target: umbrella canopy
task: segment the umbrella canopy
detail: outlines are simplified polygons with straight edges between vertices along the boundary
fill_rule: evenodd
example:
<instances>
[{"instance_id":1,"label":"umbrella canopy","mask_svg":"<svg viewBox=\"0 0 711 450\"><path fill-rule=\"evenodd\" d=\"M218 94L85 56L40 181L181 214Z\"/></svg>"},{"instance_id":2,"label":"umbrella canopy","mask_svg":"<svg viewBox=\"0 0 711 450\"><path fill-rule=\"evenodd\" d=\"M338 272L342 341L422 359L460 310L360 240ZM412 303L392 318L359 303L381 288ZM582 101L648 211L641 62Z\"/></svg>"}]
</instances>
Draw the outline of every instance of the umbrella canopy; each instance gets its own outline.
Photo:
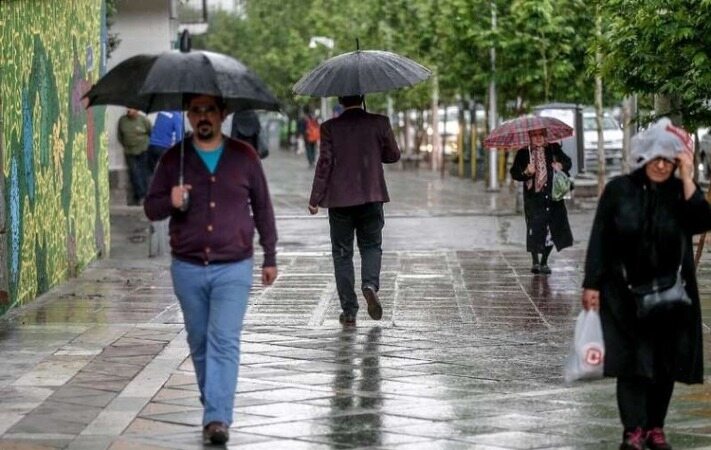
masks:
<instances>
[{"instance_id":1,"label":"umbrella canopy","mask_svg":"<svg viewBox=\"0 0 711 450\"><path fill-rule=\"evenodd\" d=\"M387 51L369 50L358 50L353 52L342 54L326 60L310 72L302 77L294 86L293 90L296 94L318 97L361 95L368 93L385 92L412 85L425 80L431 75L431 71L413 60Z\"/></svg>"},{"instance_id":2,"label":"umbrella canopy","mask_svg":"<svg viewBox=\"0 0 711 450\"><path fill-rule=\"evenodd\" d=\"M243 64L235 59L222 54L204 51L180 51L176 50L155 55L137 55L122 62L104 75L85 95L89 102L89 106L104 104L121 105L141 110L147 113L166 110L184 110L183 94L201 94L222 97L226 102L228 112L251 109L279 110L279 102L270 92L261 80Z\"/></svg>"},{"instance_id":3,"label":"umbrella canopy","mask_svg":"<svg viewBox=\"0 0 711 450\"><path fill-rule=\"evenodd\" d=\"M533 130L539 130L544 129L547 133L546 138L547 142L554 142L573 135L573 128L558 119L550 117L536 116L524 116L507 121L494 129L484 141L484 146L490 148L499 148L503 150L508 150L519 149L530 145L529 132Z\"/></svg>"}]
</instances>

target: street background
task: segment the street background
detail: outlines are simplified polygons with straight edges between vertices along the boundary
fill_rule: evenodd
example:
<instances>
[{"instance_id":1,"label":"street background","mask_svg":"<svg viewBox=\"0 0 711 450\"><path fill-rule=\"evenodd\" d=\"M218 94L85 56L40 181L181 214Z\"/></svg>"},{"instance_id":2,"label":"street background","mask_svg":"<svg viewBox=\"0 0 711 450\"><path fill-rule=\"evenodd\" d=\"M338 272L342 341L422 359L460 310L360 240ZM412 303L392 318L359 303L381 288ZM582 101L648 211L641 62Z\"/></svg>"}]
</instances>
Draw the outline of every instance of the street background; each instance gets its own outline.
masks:
<instances>
[{"instance_id":1,"label":"street background","mask_svg":"<svg viewBox=\"0 0 711 450\"><path fill-rule=\"evenodd\" d=\"M254 285L244 333L235 420L228 448L261 449L282 448L525 449L529 448L612 449L618 445L621 427L617 416L613 380L564 385L561 373L579 303L585 245L594 213L592 209L571 209L570 218L576 242L573 248L551 255L552 276L531 276L529 255L525 253L523 217L515 212L515 197L506 187L497 193L486 193L482 185L425 171L404 171L394 164L385 171L392 200L387 206L381 296L385 312L382 322L371 321L361 307L357 328L344 330L338 323L339 306L332 271L326 213L308 217L306 205L313 174L302 155L277 150L264 162L277 215L279 279L271 288ZM147 226L140 207L113 207L111 258L96 261L79 276L54 288L29 305L9 312L0 323L0 449L202 449L199 423L202 415L177 302L172 292L167 257L148 258ZM675 448L711 448L711 389L708 384L690 387L677 385L666 429ZM709 367L711 300L711 262L706 255L698 272L704 309L707 374Z\"/></svg>"}]
</instances>

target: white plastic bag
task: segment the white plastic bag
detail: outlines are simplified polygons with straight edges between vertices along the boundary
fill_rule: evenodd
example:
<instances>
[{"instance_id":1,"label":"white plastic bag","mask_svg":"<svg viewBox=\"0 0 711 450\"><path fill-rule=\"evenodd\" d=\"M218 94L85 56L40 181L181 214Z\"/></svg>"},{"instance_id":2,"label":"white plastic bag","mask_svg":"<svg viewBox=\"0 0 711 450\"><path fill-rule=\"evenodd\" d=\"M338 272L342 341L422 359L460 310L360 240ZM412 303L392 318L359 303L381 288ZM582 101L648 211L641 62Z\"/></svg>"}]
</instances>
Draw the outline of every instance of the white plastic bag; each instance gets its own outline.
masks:
<instances>
[{"instance_id":1,"label":"white plastic bag","mask_svg":"<svg viewBox=\"0 0 711 450\"><path fill-rule=\"evenodd\" d=\"M564 381L568 383L578 380L586 380L602 378L603 374L603 367L605 352L600 316L598 312L591 310L587 311L583 310L577 317L574 335L573 346L564 366Z\"/></svg>"}]
</instances>

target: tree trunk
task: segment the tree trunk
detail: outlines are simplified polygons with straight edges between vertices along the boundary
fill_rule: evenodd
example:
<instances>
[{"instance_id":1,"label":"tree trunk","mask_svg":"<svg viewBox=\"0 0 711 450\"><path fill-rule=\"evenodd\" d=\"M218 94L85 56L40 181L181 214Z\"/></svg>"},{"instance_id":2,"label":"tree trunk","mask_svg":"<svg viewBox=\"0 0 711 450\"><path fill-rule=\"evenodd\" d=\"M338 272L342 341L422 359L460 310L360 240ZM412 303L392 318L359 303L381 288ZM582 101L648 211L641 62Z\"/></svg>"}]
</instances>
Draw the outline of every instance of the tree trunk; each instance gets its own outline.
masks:
<instances>
[{"instance_id":1,"label":"tree trunk","mask_svg":"<svg viewBox=\"0 0 711 450\"><path fill-rule=\"evenodd\" d=\"M598 47L595 54L596 64L595 87L595 100L597 131L597 145L598 167L598 187L597 192L599 198L601 196L605 185L606 160L603 127L603 81L600 73L602 62L602 53ZM596 19L596 34L598 39L602 39L602 29L601 16L599 10Z\"/></svg>"},{"instance_id":2,"label":"tree trunk","mask_svg":"<svg viewBox=\"0 0 711 450\"><path fill-rule=\"evenodd\" d=\"M411 122L409 111L405 109L404 113L405 117L404 118L404 129L403 144L404 154L408 155L412 154L412 149L411 145L412 141L410 135L412 127Z\"/></svg>"},{"instance_id":3,"label":"tree trunk","mask_svg":"<svg viewBox=\"0 0 711 450\"><path fill-rule=\"evenodd\" d=\"M424 113L422 110L418 110L416 123L415 138L414 153L419 155L425 137L424 122Z\"/></svg>"},{"instance_id":4,"label":"tree trunk","mask_svg":"<svg viewBox=\"0 0 711 450\"><path fill-rule=\"evenodd\" d=\"M479 146L477 133L476 110L476 101L473 97L469 102L469 168L471 172L471 176L472 180L476 180L477 162L477 158L479 155Z\"/></svg>"},{"instance_id":5,"label":"tree trunk","mask_svg":"<svg viewBox=\"0 0 711 450\"><path fill-rule=\"evenodd\" d=\"M681 99L677 96L672 96L664 94L655 94L654 101L655 116L658 117L666 116L671 120L674 125L681 126L683 118L680 111Z\"/></svg>"},{"instance_id":6,"label":"tree trunk","mask_svg":"<svg viewBox=\"0 0 711 450\"><path fill-rule=\"evenodd\" d=\"M464 100L460 99L458 102L458 124L457 143L458 165L458 175L460 178L464 177L465 168L464 165L465 143L466 124L465 119L464 104Z\"/></svg>"},{"instance_id":7,"label":"tree trunk","mask_svg":"<svg viewBox=\"0 0 711 450\"><path fill-rule=\"evenodd\" d=\"M632 127L632 104L633 100L631 96L626 96L623 102L622 119L623 117L623 132L622 165L622 173L625 174L630 172L630 145L633 132Z\"/></svg>"},{"instance_id":8,"label":"tree trunk","mask_svg":"<svg viewBox=\"0 0 711 450\"><path fill-rule=\"evenodd\" d=\"M435 66L432 71L431 111L431 124L432 129L431 142L431 167L434 172L439 168L438 161L442 149L440 149L440 139L438 114L439 104L439 87L437 69Z\"/></svg>"}]
</instances>

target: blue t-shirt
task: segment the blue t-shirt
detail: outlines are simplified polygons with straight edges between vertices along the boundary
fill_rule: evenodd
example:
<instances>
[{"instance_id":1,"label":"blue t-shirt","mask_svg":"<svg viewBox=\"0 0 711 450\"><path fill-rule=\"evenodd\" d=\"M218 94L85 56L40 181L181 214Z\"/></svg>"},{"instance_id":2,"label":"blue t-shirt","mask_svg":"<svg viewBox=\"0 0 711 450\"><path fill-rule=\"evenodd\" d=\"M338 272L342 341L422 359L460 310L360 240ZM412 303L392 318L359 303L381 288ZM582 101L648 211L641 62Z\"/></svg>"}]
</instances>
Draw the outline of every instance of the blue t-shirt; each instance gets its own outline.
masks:
<instances>
[{"instance_id":1,"label":"blue t-shirt","mask_svg":"<svg viewBox=\"0 0 711 450\"><path fill-rule=\"evenodd\" d=\"M223 152L224 148L224 142L214 150L210 151L206 151L199 148L195 146L197 153L200 157L210 173L214 175L216 167Z\"/></svg>"},{"instance_id":2,"label":"blue t-shirt","mask_svg":"<svg viewBox=\"0 0 711 450\"><path fill-rule=\"evenodd\" d=\"M166 149L171 147L177 142L181 140L183 136L182 115L182 111L162 111L157 114L152 130L149 144Z\"/></svg>"}]
</instances>

